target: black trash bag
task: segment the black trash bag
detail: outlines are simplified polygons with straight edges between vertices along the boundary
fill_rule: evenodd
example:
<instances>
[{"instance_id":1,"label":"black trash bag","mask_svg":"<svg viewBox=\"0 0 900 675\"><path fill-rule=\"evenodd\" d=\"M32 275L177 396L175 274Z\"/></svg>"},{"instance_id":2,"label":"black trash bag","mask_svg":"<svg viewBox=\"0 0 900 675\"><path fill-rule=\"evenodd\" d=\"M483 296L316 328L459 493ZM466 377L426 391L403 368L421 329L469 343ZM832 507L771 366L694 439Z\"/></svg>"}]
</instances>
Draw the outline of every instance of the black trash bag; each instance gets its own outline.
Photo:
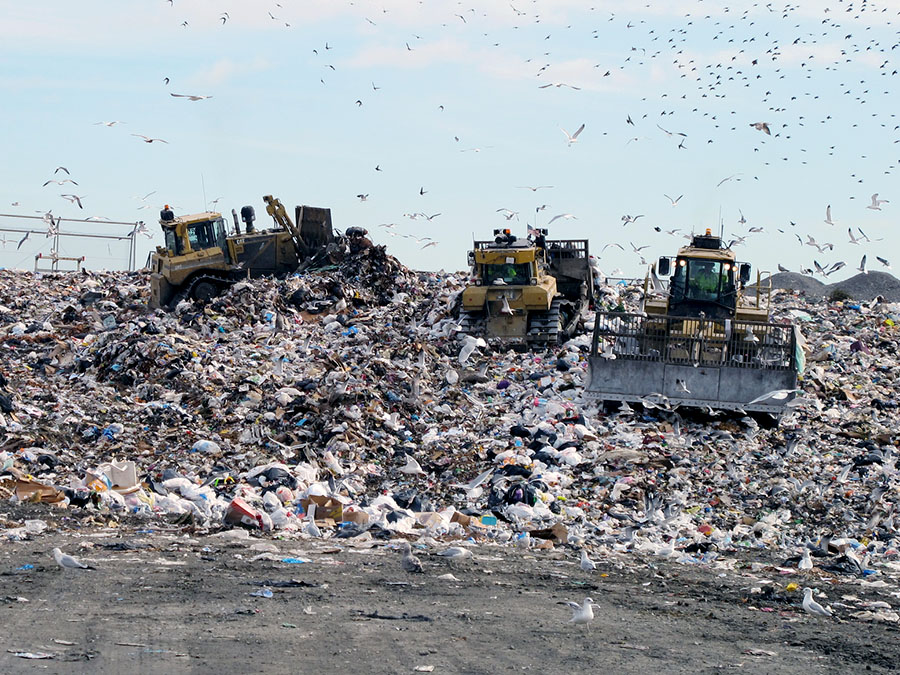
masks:
<instances>
[{"instance_id":1,"label":"black trash bag","mask_svg":"<svg viewBox=\"0 0 900 675\"><path fill-rule=\"evenodd\" d=\"M4 413L9 413L13 412L14 408L14 403L12 399L11 395L0 393L0 410Z\"/></svg>"},{"instance_id":2,"label":"black trash bag","mask_svg":"<svg viewBox=\"0 0 900 675\"><path fill-rule=\"evenodd\" d=\"M49 453L43 453L38 455L36 459L36 463L41 465L47 468L44 470L52 470L56 467L59 462L58 458L54 455Z\"/></svg>"},{"instance_id":3,"label":"black trash bag","mask_svg":"<svg viewBox=\"0 0 900 675\"><path fill-rule=\"evenodd\" d=\"M555 455L551 455L550 453L544 450L540 450L532 456L533 460L541 462L548 465L557 465L557 459Z\"/></svg>"},{"instance_id":4,"label":"black trash bag","mask_svg":"<svg viewBox=\"0 0 900 675\"><path fill-rule=\"evenodd\" d=\"M521 425L514 425L510 430L510 434L515 437L527 438L531 438L531 433L528 429Z\"/></svg>"},{"instance_id":5,"label":"black trash bag","mask_svg":"<svg viewBox=\"0 0 900 675\"><path fill-rule=\"evenodd\" d=\"M435 511L432 503L428 498L421 495L414 489L410 489L391 495L395 501L401 508L408 509L417 513Z\"/></svg>"},{"instance_id":6,"label":"black trash bag","mask_svg":"<svg viewBox=\"0 0 900 675\"><path fill-rule=\"evenodd\" d=\"M282 485L293 490L297 488L298 484L296 479L287 471L279 467L271 467L256 475L247 481L252 485L255 485L263 488L263 493L275 490Z\"/></svg>"},{"instance_id":7,"label":"black trash bag","mask_svg":"<svg viewBox=\"0 0 900 675\"><path fill-rule=\"evenodd\" d=\"M530 478L532 471L524 467L516 465L509 464L503 466L494 473L497 475L511 477L515 477Z\"/></svg>"},{"instance_id":8,"label":"black trash bag","mask_svg":"<svg viewBox=\"0 0 900 675\"><path fill-rule=\"evenodd\" d=\"M533 487L529 484L524 482L510 485L503 497L503 503L509 505L523 503L529 506L534 506L537 501L537 496Z\"/></svg>"}]
</instances>

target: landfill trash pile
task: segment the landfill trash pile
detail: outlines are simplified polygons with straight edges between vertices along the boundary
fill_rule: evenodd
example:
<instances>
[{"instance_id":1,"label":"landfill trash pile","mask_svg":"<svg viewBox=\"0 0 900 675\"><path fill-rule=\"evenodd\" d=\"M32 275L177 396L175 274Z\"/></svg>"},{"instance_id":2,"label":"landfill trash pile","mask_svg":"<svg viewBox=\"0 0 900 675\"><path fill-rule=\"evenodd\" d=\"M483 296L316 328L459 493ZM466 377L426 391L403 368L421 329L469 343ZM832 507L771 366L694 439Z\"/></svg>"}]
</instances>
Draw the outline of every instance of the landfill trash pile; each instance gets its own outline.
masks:
<instances>
[{"instance_id":1,"label":"landfill trash pile","mask_svg":"<svg viewBox=\"0 0 900 675\"><path fill-rule=\"evenodd\" d=\"M896 531L899 304L819 303L795 294L775 293L773 319L800 323L807 343L802 392L777 427L750 417L677 411L656 395L640 409L602 407L581 397L591 336L583 335L548 353L505 350L459 332L454 312L465 279L459 274L414 272L375 246L327 269L290 277L242 281L205 306L184 301L171 312L149 311L147 273L80 273L46 276L0 270L0 311L2 340L0 498L64 508L79 527L128 515L210 530L235 528L301 538L400 538L442 546L487 540L525 549L588 551L592 559L662 559L717 568L763 564L796 571L807 550L812 556L811 578L842 577L897 588L900 563ZM603 286L601 304L636 309L638 291L625 286ZM47 524L35 519L0 530L8 538L39 537Z\"/></svg>"},{"instance_id":2,"label":"landfill trash pile","mask_svg":"<svg viewBox=\"0 0 900 675\"><path fill-rule=\"evenodd\" d=\"M813 277L804 274L789 272L775 274L771 277L773 288L803 292L809 298L829 297L834 291L839 289L855 300L866 302L873 300L880 296L885 302L900 302L900 280L885 272L871 271L866 273L859 273L845 280L826 284Z\"/></svg>"}]
</instances>

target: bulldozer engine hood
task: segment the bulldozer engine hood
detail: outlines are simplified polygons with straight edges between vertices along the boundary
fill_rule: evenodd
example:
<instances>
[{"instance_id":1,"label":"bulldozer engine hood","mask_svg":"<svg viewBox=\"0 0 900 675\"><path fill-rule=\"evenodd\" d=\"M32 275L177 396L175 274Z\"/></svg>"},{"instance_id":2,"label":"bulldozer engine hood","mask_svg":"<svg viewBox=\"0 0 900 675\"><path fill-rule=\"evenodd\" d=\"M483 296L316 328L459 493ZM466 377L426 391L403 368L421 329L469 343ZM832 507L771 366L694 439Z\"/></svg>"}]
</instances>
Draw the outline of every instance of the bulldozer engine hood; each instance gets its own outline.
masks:
<instances>
[{"instance_id":1,"label":"bulldozer engine hood","mask_svg":"<svg viewBox=\"0 0 900 675\"><path fill-rule=\"evenodd\" d=\"M502 285L482 286L469 286L463 292L462 306L468 310L479 309L490 303L502 303L504 298L512 309L530 310L539 309L547 309L557 293L557 285L554 277L544 277L535 285L507 286Z\"/></svg>"}]
</instances>

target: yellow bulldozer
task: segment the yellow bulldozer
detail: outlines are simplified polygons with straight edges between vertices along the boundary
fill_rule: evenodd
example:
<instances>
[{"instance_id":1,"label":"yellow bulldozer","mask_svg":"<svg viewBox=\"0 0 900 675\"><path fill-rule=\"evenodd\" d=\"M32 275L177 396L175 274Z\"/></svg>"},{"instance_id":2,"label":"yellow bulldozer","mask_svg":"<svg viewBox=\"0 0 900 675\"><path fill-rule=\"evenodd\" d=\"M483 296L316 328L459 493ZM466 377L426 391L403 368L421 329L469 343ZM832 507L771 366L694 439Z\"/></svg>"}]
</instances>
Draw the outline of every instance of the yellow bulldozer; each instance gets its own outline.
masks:
<instances>
[{"instance_id":1,"label":"yellow bulldozer","mask_svg":"<svg viewBox=\"0 0 900 675\"><path fill-rule=\"evenodd\" d=\"M642 312L613 311L596 312L586 391L587 397L612 402L666 401L669 405L763 413L778 417L795 396L799 374L804 366L803 337L791 322L771 322L771 281L758 272L755 285L750 283L751 265L737 262L734 252L708 230L703 235L694 235L690 245L681 248L675 257L661 257L645 279ZM659 280L668 276L668 285Z\"/></svg>"},{"instance_id":2,"label":"yellow bulldozer","mask_svg":"<svg viewBox=\"0 0 900 675\"><path fill-rule=\"evenodd\" d=\"M255 226L255 211L252 206L243 206L240 214L245 226L242 233L236 210L232 210L234 230L231 234L221 213L211 211L177 217L167 205L160 213L160 222L165 238L165 246L158 247L150 256L151 290L150 307L157 308L173 306L183 299L208 301L240 279L274 275L280 276L292 273L316 260L339 253L341 236L333 232L330 209L297 205L293 222L279 199L268 195L263 197L267 212L274 219L275 227L258 231Z\"/></svg>"},{"instance_id":3,"label":"yellow bulldozer","mask_svg":"<svg viewBox=\"0 0 900 675\"><path fill-rule=\"evenodd\" d=\"M552 346L576 332L581 321L583 311L593 299L593 275L589 265L588 240L546 240L547 230L533 230L529 238L519 238L508 229L497 229L492 241L475 241L469 256L471 280L462 293L459 320L463 333L497 339L504 343L519 344L531 347Z\"/></svg>"}]
</instances>

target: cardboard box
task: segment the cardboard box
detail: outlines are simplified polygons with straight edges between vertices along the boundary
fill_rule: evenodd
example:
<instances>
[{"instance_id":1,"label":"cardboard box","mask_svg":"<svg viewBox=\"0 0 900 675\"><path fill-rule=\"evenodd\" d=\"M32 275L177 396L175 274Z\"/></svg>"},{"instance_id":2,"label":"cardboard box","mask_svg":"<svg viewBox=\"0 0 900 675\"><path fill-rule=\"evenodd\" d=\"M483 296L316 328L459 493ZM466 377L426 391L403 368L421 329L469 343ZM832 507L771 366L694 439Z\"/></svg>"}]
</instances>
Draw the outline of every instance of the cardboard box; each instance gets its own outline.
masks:
<instances>
[{"instance_id":1,"label":"cardboard box","mask_svg":"<svg viewBox=\"0 0 900 675\"><path fill-rule=\"evenodd\" d=\"M472 517L455 511L451 519L451 523L460 523L465 528L477 528L484 529L485 527L478 518Z\"/></svg>"},{"instance_id":2,"label":"cardboard box","mask_svg":"<svg viewBox=\"0 0 900 675\"><path fill-rule=\"evenodd\" d=\"M367 525L370 519L369 514L363 511L355 510L348 510L344 509L342 513L342 522L351 522L360 525Z\"/></svg>"},{"instance_id":3,"label":"cardboard box","mask_svg":"<svg viewBox=\"0 0 900 675\"><path fill-rule=\"evenodd\" d=\"M566 526L561 523L557 523L551 527L539 530L533 530L529 532L530 536L538 539L553 540L559 543L567 543L567 534L568 532Z\"/></svg>"},{"instance_id":4,"label":"cardboard box","mask_svg":"<svg viewBox=\"0 0 900 675\"><path fill-rule=\"evenodd\" d=\"M14 491L17 498L23 502L54 504L64 501L65 497L64 493L51 486L28 480L21 479L16 481Z\"/></svg>"},{"instance_id":5,"label":"cardboard box","mask_svg":"<svg viewBox=\"0 0 900 675\"><path fill-rule=\"evenodd\" d=\"M301 507L303 508L304 514L308 513L310 503L316 504L315 515L315 520L317 524L321 523L330 526L334 526L337 522L341 522L343 518L343 504L335 499L328 497L314 495L301 501Z\"/></svg>"}]
</instances>

